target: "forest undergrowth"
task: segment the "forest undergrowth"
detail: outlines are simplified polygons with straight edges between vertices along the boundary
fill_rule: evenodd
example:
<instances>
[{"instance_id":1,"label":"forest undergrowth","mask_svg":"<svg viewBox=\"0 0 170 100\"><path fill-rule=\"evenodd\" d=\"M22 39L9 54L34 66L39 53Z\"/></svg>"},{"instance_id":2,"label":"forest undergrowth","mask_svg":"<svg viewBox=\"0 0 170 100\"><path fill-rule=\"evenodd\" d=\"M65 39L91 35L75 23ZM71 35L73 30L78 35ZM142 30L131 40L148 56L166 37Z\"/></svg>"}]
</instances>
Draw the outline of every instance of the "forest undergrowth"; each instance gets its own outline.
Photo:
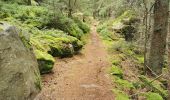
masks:
<instances>
[{"instance_id":1,"label":"forest undergrowth","mask_svg":"<svg viewBox=\"0 0 170 100\"><path fill-rule=\"evenodd\" d=\"M133 12L129 11L127 11L115 19L111 19L100 24L99 25L97 30L99 33L102 39L104 44L107 46L110 57L110 61L112 62L112 66L109 68L107 72L111 74L113 85L114 83L113 92L114 92L116 96L116 100L132 100L130 99L137 100L141 100L145 99L150 100L162 100L166 99L168 94L166 88L167 84L165 79L161 78L155 79L156 78L145 74L144 69L144 49L139 46L140 45L133 43L135 42L130 42L126 41L126 34L124 34L124 31L130 31L126 28L129 24L129 26L133 26L138 22Z\"/></svg>"},{"instance_id":2,"label":"forest undergrowth","mask_svg":"<svg viewBox=\"0 0 170 100\"><path fill-rule=\"evenodd\" d=\"M108 99L115 97L115 100L168 100L168 80L167 76L169 75L168 64L168 53L165 49L169 43L167 40L168 36L167 34L168 20L169 15L165 12L168 10L168 0L91 0L0 0L0 32L4 34L9 30L4 30L7 28L9 29L14 26L24 47L33 53L36 59L35 61L38 65L39 70L42 77L46 76L50 81L46 83L55 88L53 96L56 97L55 93L57 94L61 92L60 89L68 90L68 87L74 90L74 96L81 96L83 99L87 97L95 99L97 98ZM42 90L47 87L48 94L49 85L45 87L36 73L36 79L39 83L34 83L43 93L39 96L44 95L48 98L45 91ZM107 76L102 69L108 65L107 58L102 58L101 56L106 56L109 55L109 61L112 65L107 67L106 73L110 75L112 86L105 76ZM84 84L84 80L81 80L81 76L85 78L88 86L91 90L82 90L76 86ZM59 91L55 91L57 87L56 79L60 85L61 84ZM71 96L72 90L62 92L68 94L67 97ZM93 56L98 56L98 53L102 54L98 58ZM66 95L61 93L61 99ZM0 93L5 91L0 88ZM107 47L107 53L103 46ZM157 5L161 2L163 6ZM72 65L70 70L66 69ZM75 77L70 77L70 75L75 75ZM2 61L0 55L0 64ZM71 73L64 73L63 71L69 72ZM58 70L62 76L59 76ZM84 92L87 94L83 97ZM67 60L73 62L71 64ZM60 63L58 67L56 63ZM157 17L162 16L162 19ZM84 57L82 51L84 50ZM109 89L111 85L111 92ZM64 81L59 80L60 78ZM57 68L63 66L65 67ZM101 42L102 39L103 44Z\"/></svg>"}]
</instances>

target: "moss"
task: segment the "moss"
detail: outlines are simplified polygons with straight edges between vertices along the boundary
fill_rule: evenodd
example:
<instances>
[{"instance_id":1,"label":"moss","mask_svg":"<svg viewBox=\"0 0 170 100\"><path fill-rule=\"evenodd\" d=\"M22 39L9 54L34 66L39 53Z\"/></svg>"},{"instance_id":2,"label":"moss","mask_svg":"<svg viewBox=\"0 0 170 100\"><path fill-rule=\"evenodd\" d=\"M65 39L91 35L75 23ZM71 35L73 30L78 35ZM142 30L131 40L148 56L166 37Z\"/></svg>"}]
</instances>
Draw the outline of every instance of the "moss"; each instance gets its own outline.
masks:
<instances>
[{"instance_id":1,"label":"moss","mask_svg":"<svg viewBox=\"0 0 170 100\"><path fill-rule=\"evenodd\" d=\"M124 27L124 24L121 22L125 19L129 19L127 20L131 22L135 21L133 20L135 15L133 11L127 10L129 11L126 11L120 16L113 20L113 19L108 20L104 22L99 23L99 26L97 28L97 33L98 31L103 38L104 39L110 41L120 40L117 38L120 37L122 34L120 34L120 36L119 35L117 36L114 35L114 37L112 36L113 34L114 32L115 34L114 27L120 27L120 30L118 31L122 31L122 28L126 30L127 29L127 27ZM130 28L132 28L132 26L130 27L128 27L128 29L130 29L128 32L125 33L124 31L125 36L126 36L130 37L128 36L133 35L131 36L130 41L132 37L133 38L134 35L129 32L130 31L132 31ZM118 32L121 33L122 33L123 32ZM128 37L124 37L126 38ZM129 34L126 34L127 33Z\"/></svg>"},{"instance_id":2,"label":"moss","mask_svg":"<svg viewBox=\"0 0 170 100\"><path fill-rule=\"evenodd\" d=\"M115 41L119 40L117 35L113 32L107 28L104 29L100 31L100 35L102 36L102 39L110 41Z\"/></svg>"},{"instance_id":3,"label":"moss","mask_svg":"<svg viewBox=\"0 0 170 100\"><path fill-rule=\"evenodd\" d=\"M140 76L139 79L144 83L145 87L146 87L150 90L151 90L156 93L158 93L164 98L166 98L168 95L168 91L161 87L163 86L160 82L156 81L153 82L148 78L144 76Z\"/></svg>"},{"instance_id":4,"label":"moss","mask_svg":"<svg viewBox=\"0 0 170 100\"><path fill-rule=\"evenodd\" d=\"M37 50L34 51L34 52L36 56L37 60L39 64L39 68L41 73L43 74L46 73L51 72L52 69L55 61L55 59L50 55L48 53Z\"/></svg>"},{"instance_id":5,"label":"moss","mask_svg":"<svg viewBox=\"0 0 170 100\"><path fill-rule=\"evenodd\" d=\"M20 37L25 47L31 49L31 47L30 42L23 37Z\"/></svg>"},{"instance_id":6,"label":"moss","mask_svg":"<svg viewBox=\"0 0 170 100\"><path fill-rule=\"evenodd\" d=\"M36 77L36 82L34 83L37 89L38 88L40 91L42 88L42 83L39 73L35 72L34 73Z\"/></svg>"},{"instance_id":7,"label":"moss","mask_svg":"<svg viewBox=\"0 0 170 100\"><path fill-rule=\"evenodd\" d=\"M0 32L4 31L2 30L4 29L0 27Z\"/></svg>"},{"instance_id":8,"label":"moss","mask_svg":"<svg viewBox=\"0 0 170 100\"><path fill-rule=\"evenodd\" d=\"M138 82L134 82L132 83L135 89L140 89L142 87L142 83L137 81Z\"/></svg>"},{"instance_id":9,"label":"moss","mask_svg":"<svg viewBox=\"0 0 170 100\"><path fill-rule=\"evenodd\" d=\"M51 19L54 17L50 17L52 13L51 11L50 13L46 7L32 6L30 6L14 4L8 4L4 3L6 4L0 4L1 8L0 9L0 17L1 19L11 23L13 25L14 25L20 29L26 31L28 31L28 33L32 33L31 35L31 39L29 40L23 36L22 31L20 36L25 46L29 48L30 44L34 47L33 48L44 52L48 52L54 55L55 56L68 56L72 55L76 52L77 52L83 47L83 43L79 40L82 37L83 33L82 31L77 24L73 20L62 15L57 15L57 19ZM51 29L50 25L55 26L56 29ZM50 28L50 30L39 30L45 28ZM50 22L56 22L55 25ZM60 31L57 29L60 29L64 31Z\"/></svg>"},{"instance_id":10,"label":"moss","mask_svg":"<svg viewBox=\"0 0 170 100\"><path fill-rule=\"evenodd\" d=\"M134 18L135 14L134 11L128 10L126 11L120 16L114 20L112 21L112 25L114 25L120 22L124 19L130 19Z\"/></svg>"},{"instance_id":11,"label":"moss","mask_svg":"<svg viewBox=\"0 0 170 100\"><path fill-rule=\"evenodd\" d=\"M157 93L149 92L147 93L144 94L144 95L146 98L146 100L165 100L161 97L162 96Z\"/></svg>"},{"instance_id":12,"label":"moss","mask_svg":"<svg viewBox=\"0 0 170 100\"><path fill-rule=\"evenodd\" d=\"M53 57L46 53L38 50L35 50L36 58L39 59L48 61L55 62L55 59Z\"/></svg>"},{"instance_id":13,"label":"moss","mask_svg":"<svg viewBox=\"0 0 170 100\"><path fill-rule=\"evenodd\" d=\"M66 35L66 34L60 31L53 30L55 31L49 30L51 31L47 30L49 31L44 31L44 34L40 34L36 35L31 40L32 45L37 49L45 52L49 52L51 55L56 56L62 57L71 56L76 52L77 52L83 47L83 43L81 41L74 37Z\"/></svg>"},{"instance_id":14,"label":"moss","mask_svg":"<svg viewBox=\"0 0 170 100\"><path fill-rule=\"evenodd\" d=\"M56 38L49 36L45 36L40 38L44 39L45 42L48 43L51 49L51 54L54 56L65 56L63 57L67 56L70 56L74 54L74 50L73 45L72 45L70 40L68 38L64 38L60 37L61 38Z\"/></svg>"},{"instance_id":15,"label":"moss","mask_svg":"<svg viewBox=\"0 0 170 100\"><path fill-rule=\"evenodd\" d=\"M53 44L49 47L51 47L51 54L54 56L58 56L62 57L71 56L74 54L74 50L71 44L64 44L60 43L58 44Z\"/></svg>"},{"instance_id":16,"label":"moss","mask_svg":"<svg viewBox=\"0 0 170 100\"><path fill-rule=\"evenodd\" d=\"M144 56L142 55L135 55L134 57L137 59L139 64L144 64Z\"/></svg>"},{"instance_id":17,"label":"moss","mask_svg":"<svg viewBox=\"0 0 170 100\"><path fill-rule=\"evenodd\" d=\"M118 90L114 89L112 90L116 96L115 100L130 100L128 96L125 92Z\"/></svg>"},{"instance_id":18,"label":"moss","mask_svg":"<svg viewBox=\"0 0 170 100\"><path fill-rule=\"evenodd\" d=\"M117 66L113 65L111 68L110 73L115 76L122 78L123 78L123 73L122 69Z\"/></svg>"},{"instance_id":19,"label":"moss","mask_svg":"<svg viewBox=\"0 0 170 100\"><path fill-rule=\"evenodd\" d=\"M123 61L119 58L114 58L114 60L112 60L112 64L116 66L121 65L119 64Z\"/></svg>"},{"instance_id":20,"label":"moss","mask_svg":"<svg viewBox=\"0 0 170 100\"><path fill-rule=\"evenodd\" d=\"M133 89L134 87L132 83L126 80L122 79L119 77L114 77L114 81L118 86L120 89Z\"/></svg>"},{"instance_id":21,"label":"moss","mask_svg":"<svg viewBox=\"0 0 170 100\"><path fill-rule=\"evenodd\" d=\"M135 52L132 51L134 47L133 44L132 44L120 39L119 41L115 41L112 46L112 49L116 51L120 51L118 52L123 53L126 55L131 55Z\"/></svg>"},{"instance_id":22,"label":"moss","mask_svg":"<svg viewBox=\"0 0 170 100\"><path fill-rule=\"evenodd\" d=\"M89 33L90 31L90 27L82 21L77 18L73 18L75 22L79 27L82 31L83 30L84 33Z\"/></svg>"},{"instance_id":23,"label":"moss","mask_svg":"<svg viewBox=\"0 0 170 100\"><path fill-rule=\"evenodd\" d=\"M33 47L35 49L45 52L51 51L51 50L48 44L46 44L40 43L43 41L36 37L31 37L30 42L30 43Z\"/></svg>"},{"instance_id":24,"label":"moss","mask_svg":"<svg viewBox=\"0 0 170 100\"><path fill-rule=\"evenodd\" d=\"M53 18L51 22L46 25L51 28L56 28L61 30L69 34L70 35L75 37L79 39L83 36L83 32L79 27L74 21L74 20L71 19L64 16L58 15L56 16L56 20L54 19Z\"/></svg>"}]
</instances>

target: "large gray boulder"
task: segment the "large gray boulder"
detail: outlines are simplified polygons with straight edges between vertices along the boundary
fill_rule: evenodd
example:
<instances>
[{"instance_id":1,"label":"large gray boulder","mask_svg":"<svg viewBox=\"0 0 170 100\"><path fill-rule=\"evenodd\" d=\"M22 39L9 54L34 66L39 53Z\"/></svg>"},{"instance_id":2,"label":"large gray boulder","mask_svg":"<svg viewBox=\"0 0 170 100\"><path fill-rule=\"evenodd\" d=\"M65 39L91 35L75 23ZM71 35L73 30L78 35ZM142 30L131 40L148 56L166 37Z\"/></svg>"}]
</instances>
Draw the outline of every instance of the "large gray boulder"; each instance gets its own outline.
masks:
<instances>
[{"instance_id":1,"label":"large gray boulder","mask_svg":"<svg viewBox=\"0 0 170 100\"><path fill-rule=\"evenodd\" d=\"M22 40L19 36L17 31L15 27L7 26L9 25L4 25L4 27L2 27L2 23L0 23L0 48L0 100L33 100L35 97L39 92L41 88L41 84L40 75L37 62L31 50L25 46Z\"/></svg>"}]
</instances>

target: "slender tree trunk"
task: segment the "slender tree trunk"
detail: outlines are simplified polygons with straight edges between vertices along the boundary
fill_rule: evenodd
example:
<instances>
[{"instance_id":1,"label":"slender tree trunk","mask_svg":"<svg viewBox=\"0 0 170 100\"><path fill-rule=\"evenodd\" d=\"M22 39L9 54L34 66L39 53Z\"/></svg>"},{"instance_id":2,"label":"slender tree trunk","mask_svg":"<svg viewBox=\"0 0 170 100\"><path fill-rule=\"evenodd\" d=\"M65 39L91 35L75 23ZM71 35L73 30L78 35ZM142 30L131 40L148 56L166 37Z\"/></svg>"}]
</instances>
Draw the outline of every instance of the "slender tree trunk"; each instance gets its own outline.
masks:
<instances>
[{"instance_id":1,"label":"slender tree trunk","mask_svg":"<svg viewBox=\"0 0 170 100\"><path fill-rule=\"evenodd\" d=\"M151 69L157 74L161 74L162 72L162 68L164 65L166 50L167 43L166 39L167 41L168 25L168 20L169 12L168 14L169 6L169 0L157 0L155 1L154 10L154 28L153 33L151 37L151 45L149 57L149 61L148 64Z\"/></svg>"},{"instance_id":2,"label":"slender tree trunk","mask_svg":"<svg viewBox=\"0 0 170 100\"><path fill-rule=\"evenodd\" d=\"M147 64L147 49L148 35L148 11L147 4L146 0L143 0L145 10L144 17L145 33L144 35L145 37L144 50L144 70L146 74Z\"/></svg>"},{"instance_id":3,"label":"slender tree trunk","mask_svg":"<svg viewBox=\"0 0 170 100\"><path fill-rule=\"evenodd\" d=\"M170 74L170 54L169 45L168 47L168 75L167 79L168 85L168 99L166 100L170 100L170 76L169 78ZM168 23L169 27L168 34L169 32L168 36L170 35L170 17ZM168 43L170 39L168 37L168 41ZM170 12L169 11L169 13L170 13Z\"/></svg>"},{"instance_id":4,"label":"slender tree trunk","mask_svg":"<svg viewBox=\"0 0 170 100\"><path fill-rule=\"evenodd\" d=\"M72 9L71 4L71 0L69 0L68 11L68 17L72 17Z\"/></svg>"},{"instance_id":5,"label":"slender tree trunk","mask_svg":"<svg viewBox=\"0 0 170 100\"><path fill-rule=\"evenodd\" d=\"M28 5L31 5L31 0L28 0Z\"/></svg>"}]
</instances>

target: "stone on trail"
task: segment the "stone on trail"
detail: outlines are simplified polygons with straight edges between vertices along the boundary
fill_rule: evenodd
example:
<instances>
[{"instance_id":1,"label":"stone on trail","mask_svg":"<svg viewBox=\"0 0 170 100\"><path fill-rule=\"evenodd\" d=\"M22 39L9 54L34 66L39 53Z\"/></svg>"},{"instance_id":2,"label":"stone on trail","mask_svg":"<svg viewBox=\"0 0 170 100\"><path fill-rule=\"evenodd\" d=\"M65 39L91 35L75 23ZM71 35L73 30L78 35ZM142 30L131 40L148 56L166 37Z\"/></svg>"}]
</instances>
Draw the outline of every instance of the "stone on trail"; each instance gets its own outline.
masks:
<instances>
[{"instance_id":1,"label":"stone on trail","mask_svg":"<svg viewBox=\"0 0 170 100\"><path fill-rule=\"evenodd\" d=\"M41 84L40 75L37 62L31 50L25 46L18 34L19 33L16 29L15 27L4 25L6 24L0 23L1 30L0 31L0 100L33 100L37 94L38 94L41 89Z\"/></svg>"}]
</instances>

